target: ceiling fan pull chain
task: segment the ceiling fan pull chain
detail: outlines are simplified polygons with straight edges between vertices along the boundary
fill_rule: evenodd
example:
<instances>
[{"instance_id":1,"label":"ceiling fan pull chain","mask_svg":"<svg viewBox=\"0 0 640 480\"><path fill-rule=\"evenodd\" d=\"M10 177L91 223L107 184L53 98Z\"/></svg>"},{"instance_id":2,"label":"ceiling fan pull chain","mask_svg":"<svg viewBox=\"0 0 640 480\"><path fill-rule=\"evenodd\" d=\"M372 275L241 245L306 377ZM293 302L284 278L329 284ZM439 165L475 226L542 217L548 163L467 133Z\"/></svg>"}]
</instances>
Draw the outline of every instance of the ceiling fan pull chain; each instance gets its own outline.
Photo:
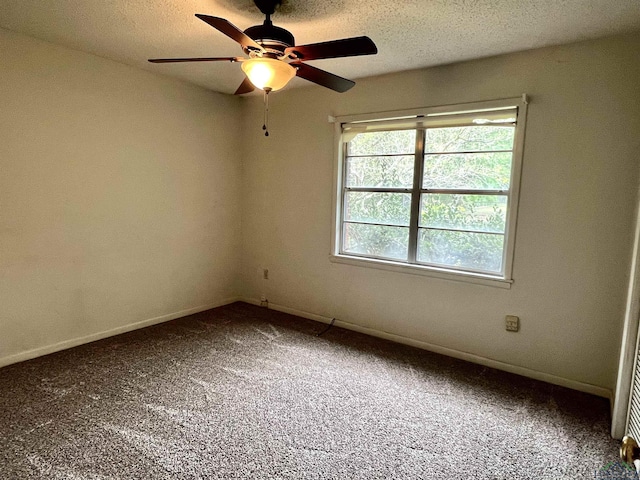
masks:
<instances>
[{"instance_id":1,"label":"ceiling fan pull chain","mask_svg":"<svg viewBox=\"0 0 640 480\"><path fill-rule=\"evenodd\" d=\"M269 101L269 95L270 89L265 89L264 92L264 121L262 129L265 131L265 136L267 137L269 136L268 127Z\"/></svg>"}]
</instances>

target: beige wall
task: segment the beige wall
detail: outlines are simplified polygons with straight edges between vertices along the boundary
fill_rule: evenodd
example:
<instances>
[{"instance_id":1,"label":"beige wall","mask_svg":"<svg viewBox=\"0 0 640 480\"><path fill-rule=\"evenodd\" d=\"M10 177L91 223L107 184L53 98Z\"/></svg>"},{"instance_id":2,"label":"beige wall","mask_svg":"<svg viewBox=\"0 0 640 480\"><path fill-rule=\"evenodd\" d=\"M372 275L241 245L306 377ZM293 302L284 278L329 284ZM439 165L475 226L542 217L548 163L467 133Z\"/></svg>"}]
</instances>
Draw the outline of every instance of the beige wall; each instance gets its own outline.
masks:
<instances>
[{"instance_id":1,"label":"beige wall","mask_svg":"<svg viewBox=\"0 0 640 480\"><path fill-rule=\"evenodd\" d=\"M243 154L243 281L245 295L254 302L264 292L273 306L337 319L381 333L387 332L468 358L487 359L514 370L603 394L614 386L629 268L638 177L640 114L637 80L640 76L640 36L629 36L525 52L465 63L360 80L352 91L341 95L318 87L284 90L271 97L271 137L261 136L262 108L260 97L244 102L245 147ZM329 262L333 179L333 126L327 122L328 115L344 115L519 96L522 92L530 95L512 289L505 289L333 263ZM519 334L505 332L504 315L520 315L522 324ZM261 279L261 268L269 268L270 280Z\"/></svg>"},{"instance_id":2,"label":"beige wall","mask_svg":"<svg viewBox=\"0 0 640 480\"><path fill-rule=\"evenodd\" d=\"M112 333L226 302L238 295L237 273L240 239L238 190L240 183L239 129L240 123L239 100L145 72L87 54L68 50L0 29L0 301L0 365L101 336L103 331Z\"/></svg>"}]
</instances>

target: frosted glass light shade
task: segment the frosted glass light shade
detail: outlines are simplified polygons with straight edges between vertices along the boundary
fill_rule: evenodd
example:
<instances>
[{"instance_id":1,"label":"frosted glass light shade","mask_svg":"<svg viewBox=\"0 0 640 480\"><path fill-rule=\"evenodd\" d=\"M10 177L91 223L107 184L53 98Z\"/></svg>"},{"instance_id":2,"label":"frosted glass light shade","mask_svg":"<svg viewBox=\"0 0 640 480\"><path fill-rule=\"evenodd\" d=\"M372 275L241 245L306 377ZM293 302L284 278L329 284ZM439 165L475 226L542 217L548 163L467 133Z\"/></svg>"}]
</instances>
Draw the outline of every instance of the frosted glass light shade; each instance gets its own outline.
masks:
<instances>
[{"instance_id":1,"label":"frosted glass light shade","mask_svg":"<svg viewBox=\"0 0 640 480\"><path fill-rule=\"evenodd\" d=\"M242 62L241 67L248 78L255 87L263 90L268 89L274 91L283 88L295 75L296 69L284 61L271 58L253 58Z\"/></svg>"}]
</instances>

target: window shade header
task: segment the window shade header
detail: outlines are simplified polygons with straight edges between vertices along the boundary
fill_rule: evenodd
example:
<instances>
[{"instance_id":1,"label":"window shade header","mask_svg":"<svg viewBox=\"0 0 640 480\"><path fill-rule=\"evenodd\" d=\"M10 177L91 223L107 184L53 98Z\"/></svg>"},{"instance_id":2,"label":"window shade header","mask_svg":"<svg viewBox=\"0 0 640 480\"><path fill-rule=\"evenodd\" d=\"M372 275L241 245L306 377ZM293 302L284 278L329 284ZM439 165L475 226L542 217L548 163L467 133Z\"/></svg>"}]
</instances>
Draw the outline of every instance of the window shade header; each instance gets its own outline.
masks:
<instances>
[{"instance_id":1,"label":"window shade header","mask_svg":"<svg viewBox=\"0 0 640 480\"><path fill-rule=\"evenodd\" d=\"M359 133L389 130L401 130L417 128L430 128L464 126L495 125L515 125L519 111L529 103L528 96L524 94L520 97L461 104L433 107L429 107L400 111L382 112L338 117L333 120L339 124L343 134L352 138ZM348 137L342 141L349 141Z\"/></svg>"},{"instance_id":2,"label":"window shade header","mask_svg":"<svg viewBox=\"0 0 640 480\"><path fill-rule=\"evenodd\" d=\"M351 133L355 135L359 133L381 131L412 129L421 127L428 128L448 127L494 125L516 125L518 107L512 107L498 110L490 110L429 114L422 116L416 116L370 121L343 123L342 128L345 133Z\"/></svg>"}]
</instances>

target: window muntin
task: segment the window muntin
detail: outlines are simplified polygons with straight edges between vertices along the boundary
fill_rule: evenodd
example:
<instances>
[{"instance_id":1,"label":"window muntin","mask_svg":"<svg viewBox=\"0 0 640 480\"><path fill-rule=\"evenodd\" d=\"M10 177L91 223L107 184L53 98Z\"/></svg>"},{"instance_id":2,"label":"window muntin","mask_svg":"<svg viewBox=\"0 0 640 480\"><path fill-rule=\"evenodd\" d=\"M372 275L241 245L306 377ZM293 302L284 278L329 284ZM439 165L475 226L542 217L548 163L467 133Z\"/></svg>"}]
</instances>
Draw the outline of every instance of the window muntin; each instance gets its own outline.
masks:
<instances>
[{"instance_id":1,"label":"window muntin","mask_svg":"<svg viewBox=\"0 0 640 480\"><path fill-rule=\"evenodd\" d=\"M405 193L382 192L370 191L347 191L345 194L345 222L352 222L393 226L409 226L411 205L411 194Z\"/></svg>"},{"instance_id":2,"label":"window muntin","mask_svg":"<svg viewBox=\"0 0 640 480\"><path fill-rule=\"evenodd\" d=\"M451 193L443 194L437 193L435 194L423 194L420 215L420 227L442 230L505 234L507 204L508 197L504 195L482 195Z\"/></svg>"},{"instance_id":3,"label":"window muntin","mask_svg":"<svg viewBox=\"0 0 640 480\"><path fill-rule=\"evenodd\" d=\"M343 233L343 252L358 255L375 258L406 261L408 248L409 236L409 228L405 227L396 227L381 225L345 222Z\"/></svg>"},{"instance_id":4,"label":"window muntin","mask_svg":"<svg viewBox=\"0 0 640 480\"><path fill-rule=\"evenodd\" d=\"M502 265L503 243L503 235L480 234L471 232L441 231L436 230L420 229L418 243L418 259L421 263L458 269L462 264L468 271L488 272L499 271Z\"/></svg>"},{"instance_id":5,"label":"window muntin","mask_svg":"<svg viewBox=\"0 0 640 480\"><path fill-rule=\"evenodd\" d=\"M405 155L351 156L348 165L347 163L346 183L348 187L378 187L383 186L393 188L411 188L413 183L414 163L414 154Z\"/></svg>"},{"instance_id":6,"label":"window muntin","mask_svg":"<svg viewBox=\"0 0 640 480\"><path fill-rule=\"evenodd\" d=\"M484 189L507 190L510 185L510 178L512 158L512 150L499 152L465 153L425 154L422 188L461 189Z\"/></svg>"},{"instance_id":7,"label":"window muntin","mask_svg":"<svg viewBox=\"0 0 640 480\"><path fill-rule=\"evenodd\" d=\"M338 234L336 254L365 259L389 261L421 268L476 274L508 280L512 253L517 193L512 184L519 183L519 164L521 152L522 134L518 135L516 117L523 105L513 101L503 106L498 104L495 109L459 110L387 120L368 119L362 122L346 122L341 125L342 173L340 186Z\"/></svg>"}]
</instances>

